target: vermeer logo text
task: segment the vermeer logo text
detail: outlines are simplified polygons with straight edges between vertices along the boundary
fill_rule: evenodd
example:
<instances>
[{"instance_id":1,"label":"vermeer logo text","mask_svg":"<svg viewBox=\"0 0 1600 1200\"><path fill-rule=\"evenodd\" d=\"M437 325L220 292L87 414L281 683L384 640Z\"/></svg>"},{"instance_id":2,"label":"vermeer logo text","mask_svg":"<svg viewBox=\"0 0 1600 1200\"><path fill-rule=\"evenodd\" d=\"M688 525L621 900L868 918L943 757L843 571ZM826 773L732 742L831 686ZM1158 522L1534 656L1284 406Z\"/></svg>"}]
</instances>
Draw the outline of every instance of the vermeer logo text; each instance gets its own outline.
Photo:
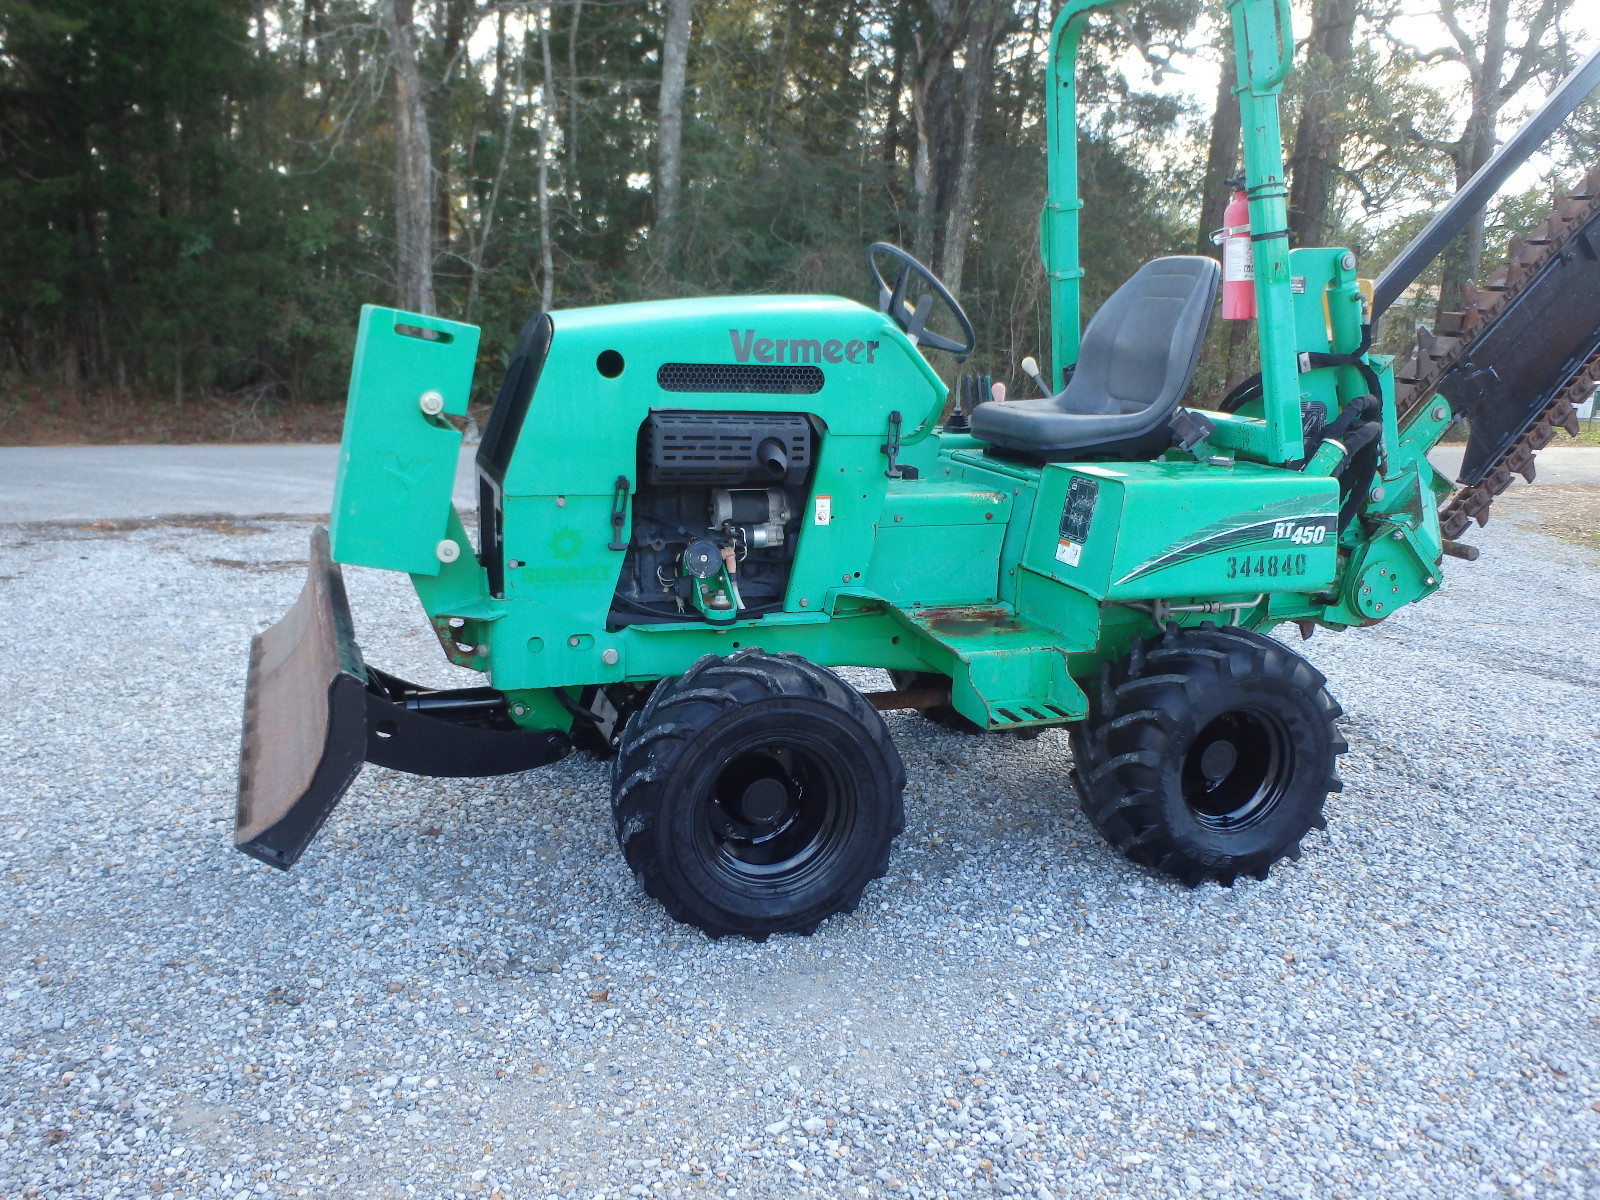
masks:
<instances>
[{"instance_id":1,"label":"vermeer logo text","mask_svg":"<svg viewBox=\"0 0 1600 1200\"><path fill-rule=\"evenodd\" d=\"M827 362L832 363L872 364L880 343L875 341L829 339L825 340L797 338L781 339L756 338L754 329L743 331L742 339L739 330L729 329L735 359L739 363L747 363L753 358L758 363L782 363L799 364Z\"/></svg>"}]
</instances>

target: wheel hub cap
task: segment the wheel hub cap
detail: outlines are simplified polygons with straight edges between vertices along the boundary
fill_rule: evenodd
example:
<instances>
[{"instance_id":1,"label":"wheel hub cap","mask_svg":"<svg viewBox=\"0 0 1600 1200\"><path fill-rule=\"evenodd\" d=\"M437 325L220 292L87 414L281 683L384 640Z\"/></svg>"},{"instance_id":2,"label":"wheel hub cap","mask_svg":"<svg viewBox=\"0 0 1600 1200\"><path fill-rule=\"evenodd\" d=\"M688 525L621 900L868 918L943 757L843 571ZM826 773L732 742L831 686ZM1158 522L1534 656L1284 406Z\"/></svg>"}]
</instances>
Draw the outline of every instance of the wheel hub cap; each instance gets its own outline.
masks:
<instances>
[{"instance_id":1,"label":"wheel hub cap","mask_svg":"<svg viewBox=\"0 0 1600 1200\"><path fill-rule=\"evenodd\" d=\"M841 802L849 787L822 755L796 744L773 741L732 754L718 770L705 797L704 823L708 857L722 874L747 881L780 877L798 878L842 846L850 824Z\"/></svg>"},{"instance_id":2,"label":"wheel hub cap","mask_svg":"<svg viewBox=\"0 0 1600 1200\"><path fill-rule=\"evenodd\" d=\"M1207 745L1200 756L1200 768L1208 783L1214 787L1219 784L1233 771L1238 759L1238 752L1230 742L1220 739Z\"/></svg>"},{"instance_id":3,"label":"wheel hub cap","mask_svg":"<svg viewBox=\"0 0 1600 1200\"><path fill-rule=\"evenodd\" d=\"M1181 772L1182 795L1198 823L1216 829L1236 829L1261 818L1274 808L1293 778L1295 761L1291 740L1281 718L1267 711L1240 709L1219 714L1200 730L1184 757Z\"/></svg>"},{"instance_id":4,"label":"wheel hub cap","mask_svg":"<svg viewBox=\"0 0 1600 1200\"><path fill-rule=\"evenodd\" d=\"M753 781L744 790L739 803L739 809L746 820L754 824L770 826L779 823L789 805L788 790L780 780L769 777Z\"/></svg>"}]
</instances>

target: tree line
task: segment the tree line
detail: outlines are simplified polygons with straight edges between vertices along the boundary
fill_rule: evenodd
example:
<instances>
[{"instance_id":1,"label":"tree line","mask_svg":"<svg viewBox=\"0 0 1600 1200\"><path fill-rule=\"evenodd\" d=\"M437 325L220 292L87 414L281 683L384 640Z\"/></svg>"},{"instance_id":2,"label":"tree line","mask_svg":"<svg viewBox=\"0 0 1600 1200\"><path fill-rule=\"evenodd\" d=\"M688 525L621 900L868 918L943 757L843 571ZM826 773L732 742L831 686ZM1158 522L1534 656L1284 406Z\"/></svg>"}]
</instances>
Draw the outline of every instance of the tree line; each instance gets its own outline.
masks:
<instances>
[{"instance_id":1,"label":"tree line","mask_svg":"<svg viewBox=\"0 0 1600 1200\"><path fill-rule=\"evenodd\" d=\"M897 241L930 264L960 298L979 331L978 367L1008 378L1022 356L1048 347L1048 306L1036 235L1044 188L1043 63L1053 0L0 0L0 373L78 394L110 390L131 396L333 401L342 396L358 305L383 302L482 324L486 389L521 322L538 309L680 295L788 291L867 297L861 252L871 240ZM1352 245L1373 272L1494 149L1496 138L1588 48L1580 0L1298 0L1299 65L1284 104L1295 243ZM1093 305L1151 256L1210 252L1240 148L1226 12L1212 0L1138 0L1090 25L1080 65L1080 159L1086 300ZM1592 102L1556 141L1546 182L1504 201L1453 246L1402 318L1446 310L1508 229L1519 228L1596 157L1600 116ZM1213 101L1159 86L1164 77L1223 67ZM1249 347L1233 329L1234 360Z\"/></svg>"}]
</instances>

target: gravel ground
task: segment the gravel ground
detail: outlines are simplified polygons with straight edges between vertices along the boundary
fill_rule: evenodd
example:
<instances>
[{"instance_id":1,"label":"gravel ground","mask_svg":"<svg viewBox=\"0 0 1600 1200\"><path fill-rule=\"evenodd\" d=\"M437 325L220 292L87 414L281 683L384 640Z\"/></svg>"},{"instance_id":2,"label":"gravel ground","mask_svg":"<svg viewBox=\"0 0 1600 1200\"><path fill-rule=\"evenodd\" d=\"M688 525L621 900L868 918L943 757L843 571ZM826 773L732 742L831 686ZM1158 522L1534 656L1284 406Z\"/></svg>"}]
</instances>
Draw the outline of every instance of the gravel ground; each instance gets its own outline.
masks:
<instances>
[{"instance_id":1,"label":"gravel ground","mask_svg":"<svg viewBox=\"0 0 1600 1200\"><path fill-rule=\"evenodd\" d=\"M609 831L604 767L579 757L517 779L430 782L368 768L299 868L275 874L228 848L247 638L283 612L297 592L308 526L291 522L0 529L0 685L12 717L0 731L0 1196L535 1196L1015 1196L1600 1197L1600 1042L1595 1009L1600 773L1595 636L1600 561L1591 552L1516 530L1513 504L1501 501L1477 565L1452 563L1445 592L1369 631L1318 636L1307 649L1347 709L1350 747L1329 831L1264 883L1186 891L1114 857L1066 792L1067 740L950 735L908 713L889 717L909 770L908 826L890 870L856 915L828 921L814 938L715 943L669 921L632 883ZM432 683L452 679L401 578L349 571L359 633L370 660Z\"/></svg>"},{"instance_id":2,"label":"gravel ground","mask_svg":"<svg viewBox=\"0 0 1600 1200\"><path fill-rule=\"evenodd\" d=\"M1600 485L1575 486L1536 486L1519 492L1511 505L1511 511L1522 517L1533 518L1547 534L1600 552Z\"/></svg>"}]
</instances>

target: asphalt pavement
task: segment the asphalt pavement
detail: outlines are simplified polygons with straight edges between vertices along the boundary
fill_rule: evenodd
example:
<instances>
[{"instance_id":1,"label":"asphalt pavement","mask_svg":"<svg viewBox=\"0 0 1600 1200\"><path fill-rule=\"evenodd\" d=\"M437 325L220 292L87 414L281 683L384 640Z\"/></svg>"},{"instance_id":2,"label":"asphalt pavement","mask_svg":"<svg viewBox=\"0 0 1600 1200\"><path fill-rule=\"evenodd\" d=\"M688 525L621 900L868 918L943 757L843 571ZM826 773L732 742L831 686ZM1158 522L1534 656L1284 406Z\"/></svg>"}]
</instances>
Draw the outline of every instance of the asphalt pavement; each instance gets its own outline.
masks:
<instances>
[{"instance_id":1,"label":"asphalt pavement","mask_svg":"<svg viewBox=\"0 0 1600 1200\"><path fill-rule=\"evenodd\" d=\"M132 520L171 516L315 516L329 513L340 448L336 445L216 445L0 447L0 524L41 521ZM461 448L456 481L457 506L475 505L472 465L476 444Z\"/></svg>"},{"instance_id":2,"label":"asphalt pavement","mask_svg":"<svg viewBox=\"0 0 1600 1200\"><path fill-rule=\"evenodd\" d=\"M339 448L335 445L192 445L188 446L110 446L0 447L0 524L45 521L132 520L171 516L315 516L329 513ZM1560 486L1600 484L1600 448L1559 446L1539 453L1537 483ZM461 448L455 487L456 506L470 509L476 502L473 480L474 445ZM1452 479L1461 457L1461 446L1445 446L1435 451L1434 460Z\"/></svg>"}]
</instances>

